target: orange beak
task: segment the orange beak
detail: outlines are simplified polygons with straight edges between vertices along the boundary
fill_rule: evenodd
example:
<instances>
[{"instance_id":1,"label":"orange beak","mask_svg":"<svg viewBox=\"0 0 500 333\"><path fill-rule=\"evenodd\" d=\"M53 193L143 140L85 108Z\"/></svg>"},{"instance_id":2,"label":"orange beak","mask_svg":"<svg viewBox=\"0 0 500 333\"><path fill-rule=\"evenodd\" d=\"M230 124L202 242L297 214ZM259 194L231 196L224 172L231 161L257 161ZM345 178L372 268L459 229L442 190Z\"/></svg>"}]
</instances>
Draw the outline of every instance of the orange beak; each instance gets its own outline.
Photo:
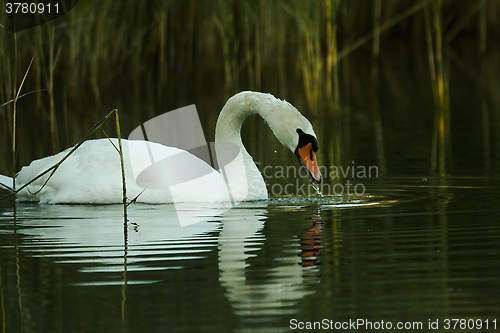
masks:
<instances>
[{"instance_id":1,"label":"orange beak","mask_svg":"<svg viewBox=\"0 0 500 333\"><path fill-rule=\"evenodd\" d=\"M322 179L322 176L319 169L316 158L316 155L312 148L312 144L310 143L299 149L296 152L297 157L299 157L299 160L304 167L308 170L308 175L310 179L316 181L314 182L320 183Z\"/></svg>"}]
</instances>

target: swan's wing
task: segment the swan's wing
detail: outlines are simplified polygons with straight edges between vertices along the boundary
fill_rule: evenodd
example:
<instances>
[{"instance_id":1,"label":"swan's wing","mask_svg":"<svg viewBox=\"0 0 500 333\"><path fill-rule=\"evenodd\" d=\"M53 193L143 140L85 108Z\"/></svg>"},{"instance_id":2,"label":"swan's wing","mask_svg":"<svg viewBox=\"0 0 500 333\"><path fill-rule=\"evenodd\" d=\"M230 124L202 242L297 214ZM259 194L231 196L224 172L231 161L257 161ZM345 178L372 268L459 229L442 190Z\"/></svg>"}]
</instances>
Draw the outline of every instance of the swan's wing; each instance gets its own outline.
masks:
<instances>
[{"instance_id":1,"label":"swan's wing","mask_svg":"<svg viewBox=\"0 0 500 333\"><path fill-rule=\"evenodd\" d=\"M227 186L222 175L203 160L188 151L183 150L173 147L167 147L160 144L148 141L136 140L138 141L128 141L128 151L133 177L137 185L147 189L146 192L153 192L160 189L169 191L172 199L171 203L192 202L231 202Z\"/></svg>"}]
</instances>

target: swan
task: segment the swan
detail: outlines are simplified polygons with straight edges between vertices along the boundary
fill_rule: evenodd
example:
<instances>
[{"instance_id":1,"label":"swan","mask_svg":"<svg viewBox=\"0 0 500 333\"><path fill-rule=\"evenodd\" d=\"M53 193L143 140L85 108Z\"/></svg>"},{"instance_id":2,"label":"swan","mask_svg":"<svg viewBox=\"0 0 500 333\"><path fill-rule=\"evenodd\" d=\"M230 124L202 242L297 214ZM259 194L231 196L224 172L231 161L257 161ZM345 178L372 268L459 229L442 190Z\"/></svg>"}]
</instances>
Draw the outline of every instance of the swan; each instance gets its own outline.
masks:
<instances>
[{"instance_id":1,"label":"swan","mask_svg":"<svg viewBox=\"0 0 500 333\"><path fill-rule=\"evenodd\" d=\"M239 148L238 157L234 158L224 157L225 149L216 149L219 165L225 164L223 175L189 152L148 141L122 139L124 156L127 192L128 199L135 198L138 194L137 202L149 203L210 202L235 202L259 200L269 198L264 180L254 161L244 147L241 137L241 125L247 117L253 114L259 114L270 127L278 140L296 155L301 166L306 169L311 182L320 183L322 178L317 162L318 141L311 124L294 106L267 93L245 91L230 97L220 113L216 124L215 137L215 145L221 147L228 144ZM45 185L48 174L28 186L16 195L17 200L53 204L109 204L122 202L121 168L118 155L108 139L87 140L67 159L61 165ZM205 164L207 172L201 177L170 186L144 187L137 185L137 174L149 167L151 163L148 157L152 154L163 160L184 153L185 166ZM69 149L55 155L35 160L28 166L23 167L16 177L17 189L58 162L68 153ZM0 174L0 181L8 191L12 187L12 178ZM165 172L168 180L176 179L167 168ZM116 146L118 139L110 139ZM224 158L230 162L221 163ZM155 179L148 179L154 185Z\"/></svg>"}]
</instances>

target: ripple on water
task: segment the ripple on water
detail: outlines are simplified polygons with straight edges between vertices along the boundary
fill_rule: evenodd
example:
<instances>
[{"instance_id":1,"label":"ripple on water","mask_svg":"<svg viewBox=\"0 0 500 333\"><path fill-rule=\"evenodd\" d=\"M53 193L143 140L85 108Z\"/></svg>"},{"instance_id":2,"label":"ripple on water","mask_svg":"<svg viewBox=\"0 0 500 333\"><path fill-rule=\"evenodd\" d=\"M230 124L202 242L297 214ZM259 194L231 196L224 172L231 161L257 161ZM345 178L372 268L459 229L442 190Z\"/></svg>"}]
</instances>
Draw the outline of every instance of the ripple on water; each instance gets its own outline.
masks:
<instances>
[{"instance_id":1,"label":"ripple on water","mask_svg":"<svg viewBox=\"0 0 500 333\"><path fill-rule=\"evenodd\" d=\"M334 208L338 209L358 207L366 207L384 205L394 204L405 201L413 200L412 198L404 195L395 196L371 195L366 194L359 196L331 195L326 195L322 197L316 196L312 197L292 196L287 196L277 197L267 200L267 204L271 207L280 207L284 208L289 207L295 207L316 205L322 208Z\"/></svg>"},{"instance_id":2,"label":"ripple on water","mask_svg":"<svg viewBox=\"0 0 500 333\"><path fill-rule=\"evenodd\" d=\"M177 220L167 218L174 208L172 205L152 206L140 205L130 210L128 226L125 230L121 207L117 206L68 206L22 205L18 215L16 232L21 235L19 248L35 257L52 258L55 263L74 266L77 271L90 274L80 282L71 285L106 285L155 283L159 280L141 279L141 274L136 274L137 278L124 280L124 273L135 273L183 269L188 261L205 258L217 245L217 237L211 233L220 229L220 222L216 216L191 226L181 227ZM3 228L3 233L13 233L13 228ZM6 226L10 222L5 218Z\"/></svg>"}]
</instances>

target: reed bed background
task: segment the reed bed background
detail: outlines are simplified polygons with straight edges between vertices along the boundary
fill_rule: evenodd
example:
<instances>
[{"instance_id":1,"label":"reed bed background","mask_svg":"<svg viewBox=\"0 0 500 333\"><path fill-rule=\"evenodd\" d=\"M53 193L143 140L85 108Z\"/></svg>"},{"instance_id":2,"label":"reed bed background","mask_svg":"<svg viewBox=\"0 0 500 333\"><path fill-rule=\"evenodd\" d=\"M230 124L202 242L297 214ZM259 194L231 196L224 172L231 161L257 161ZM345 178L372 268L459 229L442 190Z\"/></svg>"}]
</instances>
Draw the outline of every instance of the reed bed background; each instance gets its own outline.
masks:
<instances>
[{"instance_id":1,"label":"reed bed background","mask_svg":"<svg viewBox=\"0 0 500 333\"><path fill-rule=\"evenodd\" d=\"M431 156L434 171L444 174L450 143L450 105L449 78L450 66L459 68L476 82L484 103L480 108L487 137L483 140L489 155L491 148L490 120L498 118L500 80L497 75L500 65L498 54L500 4L494 0L427 0L415 1L393 0L326 0L310 1L296 0L136 1L83 1L67 14L51 22L17 34L16 39L5 29L0 29L0 104L11 100L33 56L34 60L22 92L37 91L20 99L18 105L18 146L22 148L17 161L20 165L75 144L91 126L112 109L119 108L124 124L124 133L155 115L189 104L203 105L209 96L217 95L214 114L201 114L210 123L215 124L215 118L225 99L236 92L248 89L270 92L287 100L301 94L305 98L292 102L305 114L323 124L334 124L325 129L320 124L316 132L333 131L339 133L326 144L325 163L338 165L343 157L341 143L349 139L350 104L357 98L352 91L369 91L368 109L372 120L378 165L385 170L384 135L380 103L388 86L395 91L402 88L393 82L379 83L392 70L388 55L397 51L396 46L404 43L410 52L397 56L414 59L410 62L418 82L431 89L417 93L433 95L435 109ZM11 174L12 164L9 154L13 130L13 106L11 102L0 109L0 172ZM1 12L0 24L6 25L6 14ZM214 132L210 127L205 134Z\"/></svg>"}]
</instances>

